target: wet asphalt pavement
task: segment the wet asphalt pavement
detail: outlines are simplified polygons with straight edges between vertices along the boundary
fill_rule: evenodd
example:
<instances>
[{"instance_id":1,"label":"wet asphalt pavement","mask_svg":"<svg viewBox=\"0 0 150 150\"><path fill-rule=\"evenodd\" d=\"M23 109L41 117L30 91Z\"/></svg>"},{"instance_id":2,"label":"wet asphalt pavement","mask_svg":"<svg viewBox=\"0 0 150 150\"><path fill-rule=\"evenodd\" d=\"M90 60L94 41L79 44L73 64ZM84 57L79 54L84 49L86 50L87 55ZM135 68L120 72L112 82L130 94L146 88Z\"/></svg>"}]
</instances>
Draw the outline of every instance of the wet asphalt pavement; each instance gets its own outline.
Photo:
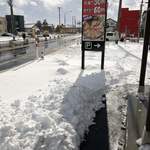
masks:
<instances>
[{"instance_id":1,"label":"wet asphalt pavement","mask_svg":"<svg viewBox=\"0 0 150 150\"><path fill-rule=\"evenodd\" d=\"M27 64L33 60L37 59L36 58L36 48L35 43L31 43L30 45L29 43L29 48L26 49L26 54L17 55L16 57L14 56L12 56L9 60L1 61L0 64L0 72L2 72L14 67L16 67L20 65L26 64L27 62ZM47 55L60 50L63 48L64 48L70 45L71 44L72 44L77 40L75 39L79 39L81 37L78 35L69 35L71 36L62 37L58 39L50 39L48 42L47 47L44 51L44 54ZM43 48L44 50L45 42L40 42L39 53L39 57L40 55L40 53Z\"/></svg>"}]
</instances>

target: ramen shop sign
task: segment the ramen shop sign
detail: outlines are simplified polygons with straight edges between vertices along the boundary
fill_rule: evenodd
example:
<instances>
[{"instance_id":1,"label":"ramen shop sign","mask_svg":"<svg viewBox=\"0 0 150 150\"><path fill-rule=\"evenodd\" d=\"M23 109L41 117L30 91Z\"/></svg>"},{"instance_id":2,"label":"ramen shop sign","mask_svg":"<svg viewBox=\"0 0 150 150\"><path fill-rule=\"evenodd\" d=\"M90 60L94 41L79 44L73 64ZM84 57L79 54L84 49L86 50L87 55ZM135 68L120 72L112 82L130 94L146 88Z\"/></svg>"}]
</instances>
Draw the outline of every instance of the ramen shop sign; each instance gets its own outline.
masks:
<instances>
[{"instance_id":1,"label":"ramen shop sign","mask_svg":"<svg viewBox=\"0 0 150 150\"><path fill-rule=\"evenodd\" d=\"M106 14L107 4L106 0L83 0L82 5L82 27L83 31L82 32L82 50L93 51L103 51L105 47L105 32L106 18Z\"/></svg>"}]
</instances>

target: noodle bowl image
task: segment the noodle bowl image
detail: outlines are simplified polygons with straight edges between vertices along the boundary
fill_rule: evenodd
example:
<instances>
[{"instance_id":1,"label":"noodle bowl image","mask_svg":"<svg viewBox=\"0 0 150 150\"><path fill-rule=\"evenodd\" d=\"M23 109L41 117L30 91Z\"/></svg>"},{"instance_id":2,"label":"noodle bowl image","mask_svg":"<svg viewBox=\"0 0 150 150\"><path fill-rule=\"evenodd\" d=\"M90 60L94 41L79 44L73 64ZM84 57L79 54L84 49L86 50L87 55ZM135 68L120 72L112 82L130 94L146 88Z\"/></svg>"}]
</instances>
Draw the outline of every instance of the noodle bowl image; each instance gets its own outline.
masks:
<instances>
[{"instance_id":1,"label":"noodle bowl image","mask_svg":"<svg viewBox=\"0 0 150 150\"><path fill-rule=\"evenodd\" d=\"M83 25L83 33L84 39L90 39L92 40L102 38L104 35L104 29L103 25L104 21L103 18L99 17L90 17L92 18L86 19L84 20ZM103 21L101 21L102 19Z\"/></svg>"}]
</instances>

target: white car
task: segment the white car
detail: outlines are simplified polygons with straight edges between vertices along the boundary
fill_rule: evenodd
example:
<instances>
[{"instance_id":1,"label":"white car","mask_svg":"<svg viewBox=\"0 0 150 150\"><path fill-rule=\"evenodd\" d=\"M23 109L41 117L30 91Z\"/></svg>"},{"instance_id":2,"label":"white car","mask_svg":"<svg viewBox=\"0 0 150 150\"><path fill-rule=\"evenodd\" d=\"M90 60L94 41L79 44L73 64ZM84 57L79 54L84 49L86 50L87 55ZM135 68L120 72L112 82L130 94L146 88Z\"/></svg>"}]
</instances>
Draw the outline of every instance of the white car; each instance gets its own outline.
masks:
<instances>
[{"instance_id":1,"label":"white car","mask_svg":"<svg viewBox=\"0 0 150 150\"><path fill-rule=\"evenodd\" d=\"M106 41L118 41L119 39L119 37L118 32L107 32L106 35Z\"/></svg>"},{"instance_id":2,"label":"white car","mask_svg":"<svg viewBox=\"0 0 150 150\"><path fill-rule=\"evenodd\" d=\"M13 37L15 37L15 40L19 41L23 41L22 37L16 36L10 33L4 32L6 33L1 33L0 36L0 41L3 42L9 41L13 40Z\"/></svg>"}]
</instances>

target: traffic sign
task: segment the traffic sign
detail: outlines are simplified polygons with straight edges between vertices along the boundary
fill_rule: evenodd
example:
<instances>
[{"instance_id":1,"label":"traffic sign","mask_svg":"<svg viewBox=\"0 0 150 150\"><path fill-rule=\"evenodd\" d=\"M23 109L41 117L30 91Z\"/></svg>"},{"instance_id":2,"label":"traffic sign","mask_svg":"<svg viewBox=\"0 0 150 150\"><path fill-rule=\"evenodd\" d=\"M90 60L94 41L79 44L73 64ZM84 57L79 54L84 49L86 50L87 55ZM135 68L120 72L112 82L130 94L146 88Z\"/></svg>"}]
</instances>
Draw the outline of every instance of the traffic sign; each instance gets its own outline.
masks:
<instances>
[{"instance_id":1,"label":"traffic sign","mask_svg":"<svg viewBox=\"0 0 150 150\"><path fill-rule=\"evenodd\" d=\"M95 41L84 41L82 42L83 48L85 51L103 51L105 46L104 43L105 42Z\"/></svg>"}]
</instances>

